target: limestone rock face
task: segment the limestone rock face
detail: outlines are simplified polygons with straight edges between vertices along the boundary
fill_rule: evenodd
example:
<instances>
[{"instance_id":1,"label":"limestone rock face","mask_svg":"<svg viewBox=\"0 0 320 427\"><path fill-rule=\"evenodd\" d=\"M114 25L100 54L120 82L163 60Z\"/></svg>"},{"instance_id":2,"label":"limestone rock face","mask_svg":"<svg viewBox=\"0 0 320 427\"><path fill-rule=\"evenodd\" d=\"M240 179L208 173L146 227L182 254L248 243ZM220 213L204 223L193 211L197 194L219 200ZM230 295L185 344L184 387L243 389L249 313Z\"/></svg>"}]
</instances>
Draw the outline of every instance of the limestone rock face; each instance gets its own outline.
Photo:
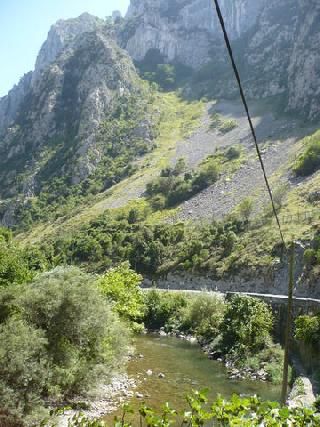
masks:
<instances>
[{"instance_id":1,"label":"limestone rock face","mask_svg":"<svg viewBox=\"0 0 320 427\"><path fill-rule=\"evenodd\" d=\"M309 119L315 120L320 117L320 4L318 0L305 1L301 0L220 0L220 4L228 32L231 38L243 79L247 95L253 98L261 98L278 96L283 110L300 114ZM126 18L131 34L121 42L135 61L142 61L150 49L158 49L166 62L173 63L178 62L198 70L208 63L218 64L219 72L212 66L212 79L219 78L217 96L225 96L237 93L229 61L225 55L225 48L215 10L212 0L132 0ZM226 71L221 73L221 65Z\"/></svg>"},{"instance_id":2,"label":"limestone rock face","mask_svg":"<svg viewBox=\"0 0 320 427\"><path fill-rule=\"evenodd\" d=\"M103 26L103 21L87 13L85 13L77 18L66 20L61 20L51 27L47 39L42 46L37 58L34 71L27 73L13 89L9 92L7 96L0 98L0 136L9 125L13 123L17 116L18 109L26 96L31 89L31 87L36 85L37 80L45 69L54 61L67 45L71 43L75 38L81 34L93 31Z\"/></svg>"},{"instance_id":3,"label":"limestone rock face","mask_svg":"<svg viewBox=\"0 0 320 427\"><path fill-rule=\"evenodd\" d=\"M16 196L22 189L23 197L31 197L36 194L43 179L61 175L71 176L72 184L76 184L87 178L95 169L101 158L101 147L98 148L96 139L98 128L107 115L121 98L135 89L138 77L131 60L126 53L119 48L105 27L96 24L96 19L89 16L83 16L78 19L59 23L51 29L47 42L43 45L37 61L36 71L25 76L20 83L5 97L0 100L0 198L8 198Z\"/></svg>"},{"instance_id":4,"label":"limestone rock face","mask_svg":"<svg viewBox=\"0 0 320 427\"><path fill-rule=\"evenodd\" d=\"M85 13L77 18L66 20L59 20L56 24L52 26L48 34L48 37L42 46L38 55L35 66L35 70L33 74L33 81L35 81L39 76L42 70L43 70L56 59L66 46L81 34L94 31L98 28L103 26L103 21L87 13Z\"/></svg>"},{"instance_id":5,"label":"limestone rock face","mask_svg":"<svg viewBox=\"0 0 320 427\"><path fill-rule=\"evenodd\" d=\"M207 62L210 50L214 41L221 38L221 31L212 0L132 0L126 18L137 22L136 31L126 44L126 48L132 58L138 61L144 58L149 49L159 49L162 55L170 62L177 61L196 69ZM222 11L225 17L228 30L233 39L239 38L242 34L255 25L258 15L268 0L256 0L254 3L248 0L221 0Z\"/></svg>"},{"instance_id":6,"label":"limestone rock face","mask_svg":"<svg viewBox=\"0 0 320 427\"><path fill-rule=\"evenodd\" d=\"M320 52L319 48L320 44L320 3L316 0L312 0L308 2L299 1L301 12L295 41L288 69L288 85L289 95L288 110L292 110L298 113L302 111L308 118L314 120L319 118L320 106Z\"/></svg>"},{"instance_id":7,"label":"limestone rock face","mask_svg":"<svg viewBox=\"0 0 320 427\"><path fill-rule=\"evenodd\" d=\"M12 124L16 118L17 112L20 105L26 95L30 89L32 77L32 72L30 72L23 76L19 83L12 88L9 92L7 96L0 98L0 134Z\"/></svg>"}]
</instances>

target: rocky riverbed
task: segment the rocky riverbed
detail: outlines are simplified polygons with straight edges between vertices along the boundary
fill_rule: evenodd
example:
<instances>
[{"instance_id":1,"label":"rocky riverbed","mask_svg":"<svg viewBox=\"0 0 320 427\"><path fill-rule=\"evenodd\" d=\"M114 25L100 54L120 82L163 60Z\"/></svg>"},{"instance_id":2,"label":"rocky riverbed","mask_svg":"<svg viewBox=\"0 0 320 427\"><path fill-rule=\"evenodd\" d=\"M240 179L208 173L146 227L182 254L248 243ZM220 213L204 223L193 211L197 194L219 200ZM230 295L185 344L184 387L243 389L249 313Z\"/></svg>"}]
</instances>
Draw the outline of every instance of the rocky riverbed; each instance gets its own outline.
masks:
<instances>
[{"instance_id":1,"label":"rocky riverbed","mask_svg":"<svg viewBox=\"0 0 320 427\"><path fill-rule=\"evenodd\" d=\"M66 409L63 415L59 416L58 423L58 427L67 427L69 420L81 412L87 419L99 419L108 414L112 413L118 409L121 405L134 396L138 381L137 379L131 378L126 374L120 374L113 378L110 384L101 384L92 396L80 396L67 403L66 402L66 407L71 407L75 409Z\"/></svg>"}]
</instances>

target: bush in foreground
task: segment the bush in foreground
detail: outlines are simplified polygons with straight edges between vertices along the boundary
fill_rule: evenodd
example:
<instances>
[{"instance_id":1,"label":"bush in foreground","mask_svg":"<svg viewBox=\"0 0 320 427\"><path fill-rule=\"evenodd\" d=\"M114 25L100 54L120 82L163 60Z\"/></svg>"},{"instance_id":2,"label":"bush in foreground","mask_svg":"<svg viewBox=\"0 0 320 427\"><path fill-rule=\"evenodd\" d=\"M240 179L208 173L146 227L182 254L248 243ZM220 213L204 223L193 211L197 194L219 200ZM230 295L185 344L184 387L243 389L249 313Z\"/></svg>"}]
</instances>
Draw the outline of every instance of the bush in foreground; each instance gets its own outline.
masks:
<instances>
[{"instance_id":1,"label":"bush in foreground","mask_svg":"<svg viewBox=\"0 0 320 427\"><path fill-rule=\"evenodd\" d=\"M198 427L206 425L212 425L218 427L230 427L234 426L249 427L276 427L285 426L308 427L316 427L320 425L320 415L316 413L315 408L293 408L281 407L278 402L263 401L256 397L240 397L234 394L230 400L225 400L220 396L209 406L205 391L199 392L195 391L190 395L186 397L187 403L185 411L179 412L172 408L167 404L164 405L160 413L156 413L152 408L142 405L136 413L130 406L125 404L122 417L116 418L113 424L114 427L131 427L139 425L146 427L165 427L183 425L187 427ZM107 427L107 424L102 421L95 420L91 421L80 415L76 415L69 424L70 427ZM130 421L133 417L136 421Z\"/></svg>"},{"instance_id":2,"label":"bush in foreground","mask_svg":"<svg viewBox=\"0 0 320 427\"><path fill-rule=\"evenodd\" d=\"M0 291L0 299L7 315L0 327L0 400L4 409L24 418L30 416L46 399L58 401L86 391L122 367L127 350L128 333L97 288L95 278L74 267L60 268L47 273L40 275L30 284L20 288L18 293L15 286ZM1 298L2 292L5 292L5 298Z\"/></svg>"}]
</instances>

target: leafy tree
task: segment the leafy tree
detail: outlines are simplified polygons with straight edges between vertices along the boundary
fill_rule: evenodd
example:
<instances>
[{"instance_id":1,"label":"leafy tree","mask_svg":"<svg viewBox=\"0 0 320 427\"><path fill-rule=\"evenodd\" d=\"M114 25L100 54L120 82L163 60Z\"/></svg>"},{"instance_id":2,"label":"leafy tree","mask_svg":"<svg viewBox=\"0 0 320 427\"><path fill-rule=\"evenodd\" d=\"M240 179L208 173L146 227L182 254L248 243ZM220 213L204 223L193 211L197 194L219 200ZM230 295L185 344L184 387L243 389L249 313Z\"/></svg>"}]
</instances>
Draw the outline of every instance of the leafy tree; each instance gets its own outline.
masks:
<instances>
[{"instance_id":1,"label":"leafy tree","mask_svg":"<svg viewBox=\"0 0 320 427\"><path fill-rule=\"evenodd\" d=\"M142 277L129 268L129 263L123 263L117 267L109 270L98 282L101 292L107 299L113 303L114 310L122 317L130 321L138 322L142 321L144 308L144 303L143 294L140 288Z\"/></svg>"},{"instance_id":2,"label":"leafy tree","mask_svg":"<svg viewBox=\"0 0 320 427\"><path fill-rule=\"evenodd\" d=\"M185 329L195 335L199 338L207 340L214 339L219 335L221 323L223 322L225 309L226 308L225 303L222 297L214 295L201 295L191 298L187 306L182 311L182 329Z\"/></svg>"},{"instance_id":3,"label":"leafy tree","mask_svg":"<svg viewBox=\"0 0 320 427\"><path fill-rule=\"evenodd\" d=\"M12 283L20 284L29 280L32 276L27 262L24 258L24 253L13 244L10 240L8 241L0 236L0 286L6 286Z\"/></svg>"},{"instance_id":4,"label":"leafy tree","mask_svg":"<svg viewBox=\"0 0 320 427\"><path fill-rule=\"evenodd\" d=\"M270 341L270 335L273 323L273 319L271 309L264 302L257 299L239 295L234 295L228 303L224 321L221 326L222 339L224 348L227 353L234 351L246 354L253 354L263 349Z\"/></svg>"},{"instance_id":5,"label":"leafy tree","mask_svg":"<svg viewBox=\"0 0 320 427\"><path fill-rule=\"evenodd\" d=\"M147 292L145 299L145 303L146 307L145 312L145 325L150 329L158 329L161 327L165 327L170 330L173 326L177 326L176 322L180 312L182 308L187 306L187 301L186 297L182 294L175 294L153 290L152 290Z\"/></svg>"},{"instance_id":6,"label":"leafy tree","mask_svg":"<svg viewBox=\"0 0 320 427\"><path fill-rule=\"evenodd\" d=\"M307 176L315 172L320 166L320 132L318 131L313 135L305 139L306 144L306 148L304 152L299 156L294 165L294 172L299 176Z\"/></svg>"},{"instance_id":7,"label":"leafy tree","mask_svg":"<svg viewBox=\"0 0 320 427\"><path fill-rule=\"evenodd\" d=\"M304 315L298 317L295 322L295 335L296 339L300 340L308 344L315 346L317 346L320 340L320 315L312 316Z\"/></svg>"}]
</instances>

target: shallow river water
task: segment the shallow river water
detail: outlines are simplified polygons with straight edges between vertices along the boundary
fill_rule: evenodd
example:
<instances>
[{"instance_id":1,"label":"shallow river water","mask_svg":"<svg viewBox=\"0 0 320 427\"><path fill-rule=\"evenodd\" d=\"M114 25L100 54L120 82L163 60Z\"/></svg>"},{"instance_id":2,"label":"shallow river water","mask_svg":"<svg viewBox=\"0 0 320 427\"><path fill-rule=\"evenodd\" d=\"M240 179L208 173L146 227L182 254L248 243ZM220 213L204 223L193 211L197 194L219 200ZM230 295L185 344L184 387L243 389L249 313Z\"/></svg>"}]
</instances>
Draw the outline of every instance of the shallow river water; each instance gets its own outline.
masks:
<instances>
[{"instance_id":1,"label":"shallow river water","mask_svg":"<svg viewBox=\"0 0 320 427\"><path fill-rule=\"evenodd\" d=\"M180 410L187 409L185 397L193 389L198 389L209 388L209 398L213 401L218 393L229 398L233 393L244 394L256 394L264 399L273 400L279 400L281 387L258 381L229 380L223 364L215 361L209 360L197 344L171 337L162 337L154 335L145 335L137 338L135 342L137 354L142 354L144 358L135 358L129 363L128 370L130 377L136 378L139 382L138 386L130 403L136 410L143 402L157 410L166 402L169 402L171 407ZM116 414L111 414L105 418L110 422ZM141 393L144 397L139 399L135 396L136 392ZM146 375L148 370L152 370L152 375ZM160 373L165 375L164 379L158 377Z\"/></svg>"}]
</instances>

